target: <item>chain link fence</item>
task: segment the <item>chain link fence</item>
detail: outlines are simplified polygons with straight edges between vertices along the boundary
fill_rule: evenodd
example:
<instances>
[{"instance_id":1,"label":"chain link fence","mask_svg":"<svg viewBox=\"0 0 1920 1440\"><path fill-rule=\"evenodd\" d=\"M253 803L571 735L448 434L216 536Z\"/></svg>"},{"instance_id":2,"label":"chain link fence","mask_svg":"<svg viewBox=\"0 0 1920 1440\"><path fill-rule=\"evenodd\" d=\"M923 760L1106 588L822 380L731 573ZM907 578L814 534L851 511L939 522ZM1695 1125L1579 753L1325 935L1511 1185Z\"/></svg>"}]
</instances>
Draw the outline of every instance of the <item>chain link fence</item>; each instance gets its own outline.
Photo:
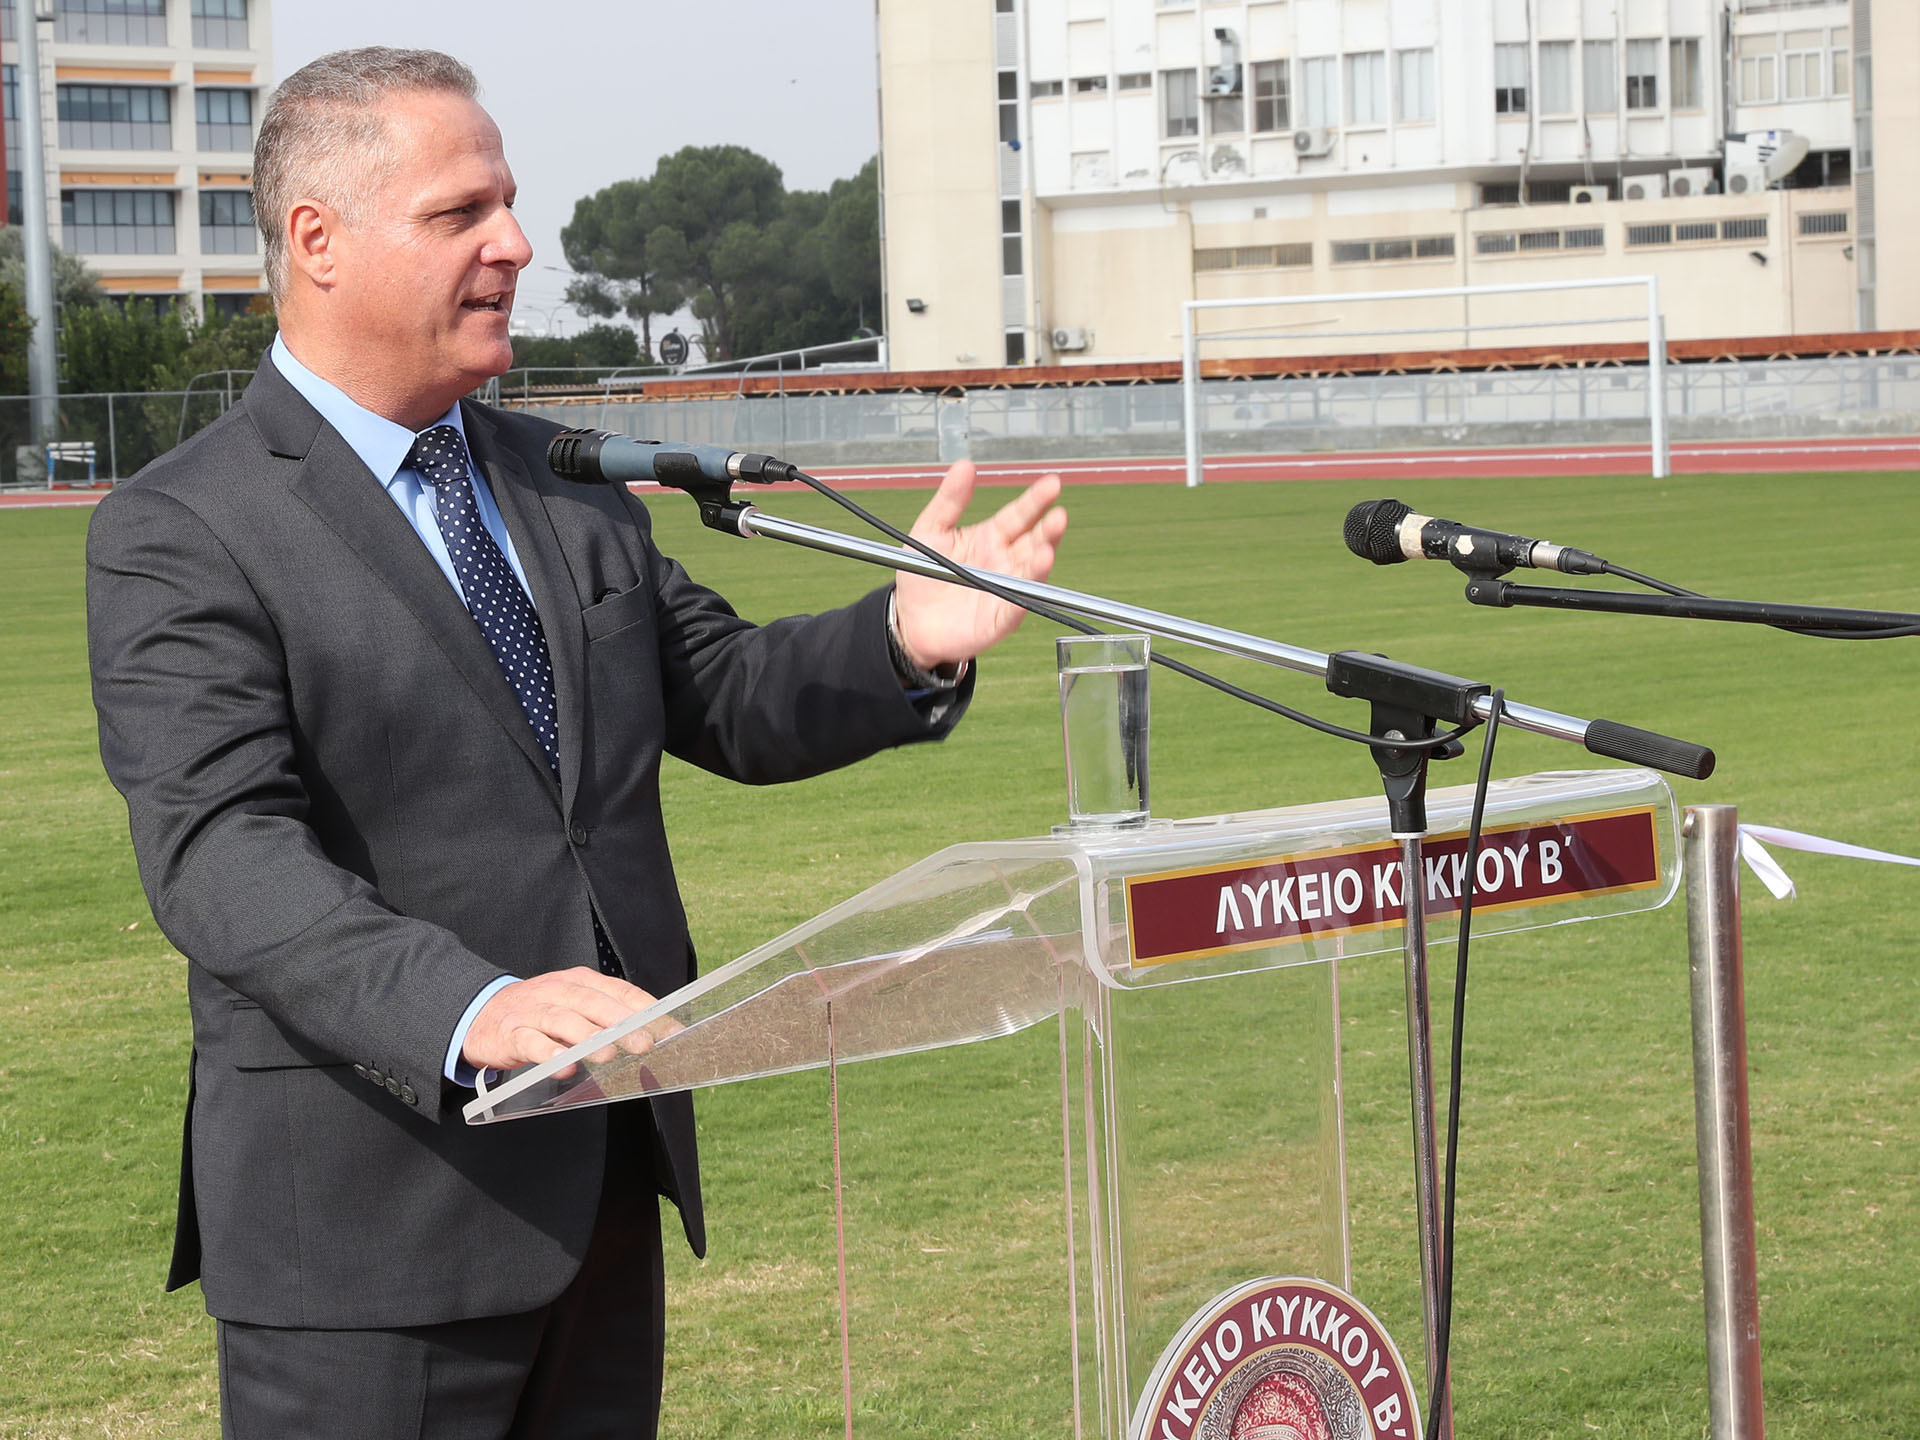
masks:
<instances>
[{"instance_id":1,"label":"chain link fence","mask_svg":"<svg viewBox=\"0 0 1920 1440\"><path fill-rule=\"evenodd\" d=\"M622 396L563 403L502 393L501 402L560 422L664 441L710 443L768 452L807 466L921 464L959 459L1045 460L1180 454L1183 440L1179 386L1172 382L926 393L768 394L658 399ZM1203 387L1204 450L1211 454L1544 444L1646 443L1648 371L1643 364L1577 369L1208 381ZM1920 357L1894 355L1670 365L1666 368L1671 432L1675 440L1920 433ZM100 482L124 478L225 411L238 389L175 393L63 396L59 405L55 482L86 483L86 446ZM28 402L22 397L0 398L0 485L46 486L45 452L28 446Z\"/></svg>"}]
</instances>

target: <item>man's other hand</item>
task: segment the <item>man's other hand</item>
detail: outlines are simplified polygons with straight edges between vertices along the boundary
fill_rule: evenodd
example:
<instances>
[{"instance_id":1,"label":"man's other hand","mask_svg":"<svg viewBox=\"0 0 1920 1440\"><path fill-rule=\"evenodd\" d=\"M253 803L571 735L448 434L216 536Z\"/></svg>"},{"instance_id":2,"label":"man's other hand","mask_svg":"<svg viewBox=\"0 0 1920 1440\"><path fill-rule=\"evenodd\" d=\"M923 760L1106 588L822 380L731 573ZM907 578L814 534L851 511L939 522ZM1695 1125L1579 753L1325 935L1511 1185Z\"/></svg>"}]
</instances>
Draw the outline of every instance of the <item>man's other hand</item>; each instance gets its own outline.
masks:
<instances>
[{"instance_id":1,"label":"man's other hand","mask_svg":"<svg viewBox=\"0 0 1920 1440\"><path fill-rule=\"evenodd\" d=\"M1041 581L1051 573L1058 543L1067 528L1067 513L1055 504L1062 488L1059 475L1047 474L985 520L962 528L959 523L973 494L977 472L969 460L952 466L911 530L911 535L965 565ZM902 572L896 580L895 615L899 638L912 661L924 671L972 658L1011 634L1027 612L980 591Z\"/></svg>"},{"instance_id":2,"label":"man's other hand","mask_svg":"<svg viewBox=\"0 0 1920 1440\"><path fill-rule=\"evenodd\" d=\"M541 975L503 987L485 1003L469 1028L462 1049L463 1060L477 1069L508 1070L545 1061L653 1004L656 998L641 988L587 966ZM620 1040L617 1050L641 1055L652 1049L653 1036L643 1027ZM592 1054L595 1063L613 1059L614 1047Z\"/></svg>"}]
</instances>

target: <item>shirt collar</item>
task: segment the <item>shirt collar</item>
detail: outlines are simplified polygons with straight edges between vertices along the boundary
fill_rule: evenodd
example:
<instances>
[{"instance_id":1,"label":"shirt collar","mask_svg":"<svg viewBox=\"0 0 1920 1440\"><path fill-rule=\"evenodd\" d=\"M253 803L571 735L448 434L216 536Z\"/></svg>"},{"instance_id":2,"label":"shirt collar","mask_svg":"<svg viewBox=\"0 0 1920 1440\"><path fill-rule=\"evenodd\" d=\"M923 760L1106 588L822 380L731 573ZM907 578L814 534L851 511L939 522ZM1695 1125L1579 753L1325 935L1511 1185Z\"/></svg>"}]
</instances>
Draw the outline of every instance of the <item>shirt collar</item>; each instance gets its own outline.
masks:
<instances>
[{"instance_id":1,"label":"shirt collar","mask_svg":"<svg viewBox=\"0 0 1920 1440\"><path fill-rule=\"evenodd\" d=\"M384 487L392 488L415 441L416 433L359 405L336 386L311 371L294 356L281 335L276 335L269 356L280 373L340 435ZM462 442L466 442L460 404L456 401L435 424L450 424L461 434Z\"/></svg>"}]
</instances>

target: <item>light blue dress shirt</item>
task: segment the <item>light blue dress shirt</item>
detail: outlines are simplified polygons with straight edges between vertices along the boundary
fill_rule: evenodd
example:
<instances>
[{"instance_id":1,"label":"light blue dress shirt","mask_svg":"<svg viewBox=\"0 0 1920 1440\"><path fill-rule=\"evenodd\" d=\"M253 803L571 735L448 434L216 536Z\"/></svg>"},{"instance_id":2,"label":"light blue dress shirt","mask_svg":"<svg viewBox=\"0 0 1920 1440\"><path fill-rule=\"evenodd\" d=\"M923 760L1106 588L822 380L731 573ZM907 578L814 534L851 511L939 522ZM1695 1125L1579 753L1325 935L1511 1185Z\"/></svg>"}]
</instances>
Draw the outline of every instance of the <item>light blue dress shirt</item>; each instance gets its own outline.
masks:
<instances>
[{"instance_id":1,"label":"light blue dress shirt","mask_svg":"<svg viewBox=\"0 0 1920 1440\"><path fill-rule=\"evenodd\" d=\"M291 352L282 337L277 335L270 352L273 365L343 438L378 480L417 534L464 602L456 572L435 515L432 495L415 471L404 465L417 433L363 408L334 385L310 371ZM456 1084L473 1085L477 1071L460 1058L466 1034L483 1006L498 991L515 982L514 976L502 976L482 988L468 1005L455 1028L443 1063L443 1074ZM531 593L523 567L485 479L473 465L469 449L469 475L482 521L505 555L522 588ZM466 439L458 402L436 424L451 424Z\"/></svg>"}]
</instances>

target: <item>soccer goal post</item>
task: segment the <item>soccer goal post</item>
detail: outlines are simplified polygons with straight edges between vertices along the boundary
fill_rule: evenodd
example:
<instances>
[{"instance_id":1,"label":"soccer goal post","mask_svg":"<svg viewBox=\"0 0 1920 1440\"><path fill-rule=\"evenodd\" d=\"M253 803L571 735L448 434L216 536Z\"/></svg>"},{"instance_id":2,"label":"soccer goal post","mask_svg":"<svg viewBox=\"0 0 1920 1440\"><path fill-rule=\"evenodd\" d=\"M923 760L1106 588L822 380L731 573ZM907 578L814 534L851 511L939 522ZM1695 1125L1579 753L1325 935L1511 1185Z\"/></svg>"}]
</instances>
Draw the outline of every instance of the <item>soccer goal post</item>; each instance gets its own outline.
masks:
<instances>
[{"instance_id":1,"label":"soccer goal post","mask_svg":"<svg viewBox=\"0 0 1920 1440\"><path fill-rule=\"evenodd\" d=\"M1203 481L1200 345L1206 341L1260 338L1239 330L1207 333L1199 329L1199 312L1231 309L1447 299L1456 297L1468 306L1474 297L1640 288L1644 290L1647 351L1647 416L1650 428L1652 476L1664 479L1670 472L1665 375L1666 345L1657 276L1637 276L1382 291L1321 293L1280 296L1195 299L1182 302L1181 318L1183 423L1186 447L1186 485L1192 489ZM1317 331L1315 340L1459 331L1471 342L1474 332L1518 331L1533 328L1640 323L1643 317L1636 314L1544 320L1474 322L1465 317L1458 324L1345 331Z\"/></svg>"}]
</instances>

